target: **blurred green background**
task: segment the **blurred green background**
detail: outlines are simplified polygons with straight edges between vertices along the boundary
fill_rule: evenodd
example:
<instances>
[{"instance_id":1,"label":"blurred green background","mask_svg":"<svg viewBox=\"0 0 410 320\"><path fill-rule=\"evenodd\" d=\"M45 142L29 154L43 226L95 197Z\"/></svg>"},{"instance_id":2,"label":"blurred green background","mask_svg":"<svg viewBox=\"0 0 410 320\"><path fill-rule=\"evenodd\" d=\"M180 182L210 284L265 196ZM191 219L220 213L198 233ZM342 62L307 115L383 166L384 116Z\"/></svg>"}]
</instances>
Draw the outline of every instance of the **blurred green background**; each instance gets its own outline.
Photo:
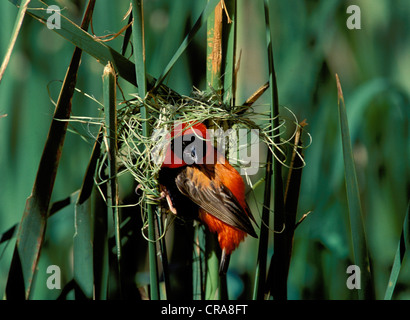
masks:
<instances>
[{"instance_id":1,"label":"blurred green background","mask_svg":"<svg viewBox=\"0 0 410 320\"><path fill-rule=\"evenodd\" d=\"M340 77L346 103L367 235L372 263L377 299L383 299L400 235L410 193L410 133L409 129L410 109L410 2L406 0L363 0L349 1L327 0L272 0L273 43L280 104L292 110L300 121L306 119L313 142L305 152L306 166L303 171L298 217L309 211L313 211L296 231L288 285L290 299L351 299L356 295L346 287L346 269L352 263L342 150L338 118L335 73ZM27 15L7 70L0 84L0 115L7 114L0 122L0 235L21 220L26 200L31 191L46 138L58 93L73 51L74 46ZM154 0L144 2L146 35L147 72L155 77L159 76L206 4L206 0ZM242 103L268 79L263 0L238 0L238 51L241 55L238 77L238 103ZM72 278L73 206L69 206L49 219L46 236L38 270L34 297L41 299L55 298L59 294L45 287L46 267L51 264L62 265L63 284ZM85 124L73 123L70 128L81 133L86 139L72 132L67 135L53 193L52 202L64 198L80 188L92 147L92 137L97 128ZM182 94L190 95L193 86L205 90L206 31L203 27L167 79L166 84ZM82 91L74 95L72 114L76 116L99 116L99 106L83 93L102 101L102 65L84 53L76 87ZM251 293L243 281L245 273L252 279L258 241L249 238L232 257L231 271L228 276L232 298L251 298ZM129 1L97 1L93 21L93 32L100 36L116 32L127 23L121 20L129 7ZM4 58L18 9L9 2L4 2L0 14L0 58ZM4 292L14 242L0 244L0 293ZM404 262L393 299L410 299L410 269L408 256ZM63 14L79 24L85 1L62 1ZM346 8L353 3L361 8L361 30L348 30ZM122 79L120 85L127 99L137 90ZM120 52L123 38L119 37L107 44ZM255 104L266 109L269 97L265 93ZM256 217L258 207L253 198L249 200ZM140 272L135 280L144 282L144 273ZM123 189L132 185L126 180Z\"/></svg>"}]
</instances>

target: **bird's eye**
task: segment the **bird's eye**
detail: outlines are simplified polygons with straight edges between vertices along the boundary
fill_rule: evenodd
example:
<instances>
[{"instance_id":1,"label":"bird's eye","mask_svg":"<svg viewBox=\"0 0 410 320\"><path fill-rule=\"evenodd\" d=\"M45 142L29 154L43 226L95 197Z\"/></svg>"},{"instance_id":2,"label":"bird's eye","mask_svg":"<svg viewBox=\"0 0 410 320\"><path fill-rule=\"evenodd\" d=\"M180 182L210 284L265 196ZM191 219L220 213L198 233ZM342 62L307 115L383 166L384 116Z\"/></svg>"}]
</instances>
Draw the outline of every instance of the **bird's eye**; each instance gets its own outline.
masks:
<instances>
[{"instance_id":1,"label":"bird's eye","mask_svg":"<svg viewBox=\"0 0 410 320\"><path fill-rule=\"evenodd\" d=\"M196 150L194 146L191 150L191 156L194 160L196 157Z\"/></svg>"}]
</instances>

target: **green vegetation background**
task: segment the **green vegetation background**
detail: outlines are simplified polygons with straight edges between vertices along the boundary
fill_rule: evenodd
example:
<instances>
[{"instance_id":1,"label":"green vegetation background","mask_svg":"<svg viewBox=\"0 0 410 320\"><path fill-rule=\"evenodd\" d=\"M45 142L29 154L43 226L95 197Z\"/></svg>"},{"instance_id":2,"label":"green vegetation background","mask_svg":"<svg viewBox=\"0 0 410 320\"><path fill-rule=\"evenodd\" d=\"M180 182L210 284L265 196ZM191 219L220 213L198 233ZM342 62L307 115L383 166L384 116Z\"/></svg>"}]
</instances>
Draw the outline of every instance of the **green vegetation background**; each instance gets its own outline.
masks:
<instances>
[{"instance_id":1,"label":"green vegetation background","mask_svg":"<svg viewBox=\"0 0 410 320\"><path fill-rule=\"evenodd\" d=\"M309 211L313 211L296 231L288 285L290 299L348 299L356 297L354 293L346 288L346 267L352 263L342 151L337 109L337 92L334 74L338 73L341 80L347 109L357 171L377 298L383 298L397 247L410 193L410 133L409 129L410 109L410 2L406 0L366 0L348 1L326 0L273 1L272 19L273 41L280 104L291 109L300 121L306 118L313 143L305 152L306 166L303 173L298 217ZM30 195L54 108L51 100L56 99L74 48L71 44L27 15L8 68L0 85L0 115L7 114L0 122L0 234L21 221L26 199ZM158 78L207 1L156 0L144 2L146 32L147 72ZM238 104L242 102L268 80L263 1L238 0L238 52L242 53L238 77ZM46 288L46 267L52 263L62 267L63 284L72 279L73 206L69 206L49 219L45 241L38 269L34 298L53 299L59 294ZM53 193L52 202L64 198L80 188L92 147L91 142L74 133L68 133ZM189 95L193 86L205 90L206 31L204 27L182 58L174 67L166 83L178 92ZM231 272L228 277L231 298L251 298L251 292L244 292L244 274L253 279L257 241L249 238L232 257ZM93 18L93 32L99 36L118 31L126 22L121 20L128 8L129 1L98 1ZM84 53L76 87L102 101L102 65ZM5 1L0 12L0 57L4 57L17 11L15 5ZM98 105L81 93L76 93L73 100L73 116L99 116ZM4 292L14 242L0 245L0 293ZM408 258L404 262L393 299L410 299L410 270ZM351 3L361 7L361 30L349 30L346 26L346 9ZM63 1L65 14L79 24L84 6L83 1ZM95 128L73 123L71 128L87 135L95 134ZM137 90L122 80L121 86L126 95ZM119 37L108 44L119 51L123 40ZM130 193L131 181L124 179L122 189L125 194ZM143 285L147 275L142 270L134 279ZM270 100L266 94L258 100L257 105L264 107ZM251 206L257 211L258 207L251 198Z\"/></svg>"}]
</instances>

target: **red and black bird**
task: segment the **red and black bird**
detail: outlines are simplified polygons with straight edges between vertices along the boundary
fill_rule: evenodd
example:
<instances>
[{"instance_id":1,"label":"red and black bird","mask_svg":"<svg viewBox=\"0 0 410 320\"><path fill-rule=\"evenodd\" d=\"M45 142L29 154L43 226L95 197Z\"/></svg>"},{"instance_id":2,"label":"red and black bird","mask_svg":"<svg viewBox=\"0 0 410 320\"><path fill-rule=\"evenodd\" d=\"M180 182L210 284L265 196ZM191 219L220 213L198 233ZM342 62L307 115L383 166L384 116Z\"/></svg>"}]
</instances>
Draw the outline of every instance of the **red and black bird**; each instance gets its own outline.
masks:
<instances>
[{"instance_id":1,"label":"red and black bird","mask_svg":"<svg viewBox=\"0 0 410 320\"><path fill-rule=\"evenodd\" d=\"M217 233L219 244L222 250L219 272L225 274L229 266L230 255L244 239L247 234L256 238L257 236L250 220L255 221L245 200L245 186L242 178L236 169L232 167L222 154L217 151L210 142L206 126L201 123L186 123L173 128L171 135L171 140L166 147L166 155L159 174L159 181L162 193L167 200L170 209L174 214L193 215L205 224L211 232Z\"/></svg>"}]
</instances>

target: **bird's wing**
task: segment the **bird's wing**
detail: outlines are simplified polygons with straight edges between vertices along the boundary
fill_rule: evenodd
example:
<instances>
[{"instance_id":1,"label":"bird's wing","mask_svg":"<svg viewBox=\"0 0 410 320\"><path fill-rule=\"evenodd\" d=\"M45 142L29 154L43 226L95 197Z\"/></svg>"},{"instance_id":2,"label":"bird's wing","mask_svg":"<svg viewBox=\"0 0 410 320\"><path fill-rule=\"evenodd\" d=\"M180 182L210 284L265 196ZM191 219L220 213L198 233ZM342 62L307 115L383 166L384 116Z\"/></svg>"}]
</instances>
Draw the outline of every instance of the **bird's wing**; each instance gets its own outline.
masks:
<instances>
[{"instance_id":1,"label":"bird's wing","mask_svg":"<svg viewBox=\"0 0 410 320\"><path fill-rule=\"evenodd\" d=\"M191 199L195 203L207 212L222 221L231 226L243 231L256 238L257 236L247 214L231 191L226 186L221 183L217 183L207 175L198 167L194 166L185 168L177 177L175 181L180 192Z\"/></svg>"}]
</instances>

